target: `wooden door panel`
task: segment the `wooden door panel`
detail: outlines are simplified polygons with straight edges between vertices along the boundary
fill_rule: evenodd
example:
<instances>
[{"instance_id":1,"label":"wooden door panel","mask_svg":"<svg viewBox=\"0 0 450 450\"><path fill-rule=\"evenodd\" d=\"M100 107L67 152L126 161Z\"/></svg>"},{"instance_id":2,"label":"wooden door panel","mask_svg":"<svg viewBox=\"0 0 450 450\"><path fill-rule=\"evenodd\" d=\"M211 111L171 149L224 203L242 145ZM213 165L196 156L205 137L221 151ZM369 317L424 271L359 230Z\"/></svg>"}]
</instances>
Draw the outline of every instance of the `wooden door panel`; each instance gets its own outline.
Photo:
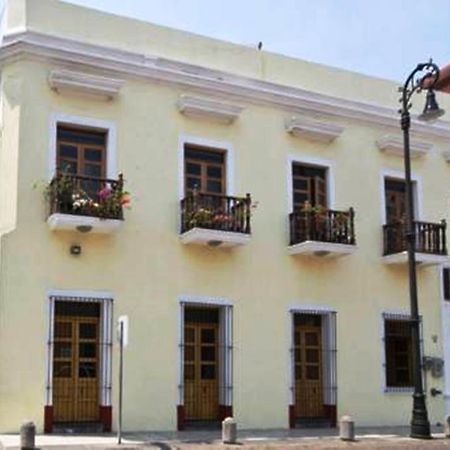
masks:
<instances>
[{"instance_id":1,"label":"wooden door panel","mask_svg":"<svg viewBox=\"0 0 450 450\"><path fill-rule=\"evenodd\" d=\"M55 322L55 334L53 372L53 392L54 418L55 422L74 422L95 421L99 420L99 380L98 375L99 354L98 350L99 340L99 321L97 317L56 317Z\"/></svg>"},{"instance_id":2,"label":"wooden door panel","mask_svg":"<svg viewBox=\"0 0 450 450\"><path fill-rule=\"evenodd\" d=\"M218 394L218 329L217 324L192 323L185 325L184 377L184 401L186 420L217 420L219 403Z\"/></svg>"},{"instance_id":3,"label":"wooden door panel","mask_svg":"<svg viewBox=\"0 0 450 450\"><path fill-rule=\"evenodd\" d=\"M296 417L301 418L323 417L323 385L322 362L321 333L321 327L298 325L294 332L295 384L295 403Z\"/></svg>"}]
</instances>

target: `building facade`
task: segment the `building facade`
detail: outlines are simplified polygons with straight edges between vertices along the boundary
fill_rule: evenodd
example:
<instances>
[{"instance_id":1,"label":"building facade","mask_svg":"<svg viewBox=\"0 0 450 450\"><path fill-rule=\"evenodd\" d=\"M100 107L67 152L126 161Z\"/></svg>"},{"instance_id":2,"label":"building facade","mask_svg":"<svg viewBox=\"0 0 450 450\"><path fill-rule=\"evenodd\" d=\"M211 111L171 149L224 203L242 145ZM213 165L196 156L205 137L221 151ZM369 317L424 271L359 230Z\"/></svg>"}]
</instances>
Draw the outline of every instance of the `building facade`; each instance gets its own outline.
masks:
<instances>
[{"instance_id":1,"label":"building facade","mask_svg":"<svg viewBox=\"0 0 450 450\"><path fill-rule=\"evenodd\" d=\"M171 430L204 425L234 415L242 428L283 428L306 425L333 426L340 415L350 413L360 425L406 425L410 419L412 384L408 283L403 227L404 201L403 160L394 83L95 11L53 0L9 0L3 18L1 49L0 255L0 432L15 432L24 418L31 418L44 431L86 425L108 430L115 426L118 394L118 347L115 328L119 316L128 316L128 344L124 351L124 430ZM443 420L450 388L450 286L446 240L450 123L444 119L430 126L413 120L412 146L416 212L418 276L425 378L431 422Z\"/></svg>"}]
</instances>

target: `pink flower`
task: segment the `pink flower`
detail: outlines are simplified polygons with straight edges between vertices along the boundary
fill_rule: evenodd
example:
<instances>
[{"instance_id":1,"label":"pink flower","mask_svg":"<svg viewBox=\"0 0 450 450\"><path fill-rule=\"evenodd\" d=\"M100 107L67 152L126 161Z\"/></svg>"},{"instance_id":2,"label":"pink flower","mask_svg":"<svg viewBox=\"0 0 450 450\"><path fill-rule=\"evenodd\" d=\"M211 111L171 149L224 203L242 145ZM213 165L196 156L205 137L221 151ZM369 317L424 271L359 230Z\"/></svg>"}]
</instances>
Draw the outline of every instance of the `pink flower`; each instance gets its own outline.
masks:
<instances>
[{"instance_id":1,"label":"pink flower","mask_svg":"<svg viewBox=\"0 0 450 450\"><path fill-rule=\"evenodd\" d=\"M99 199L102 201L107 200L107 199L111 194L112 191L111 190L109 187L103 187L98 193Z\"/></svg>"},{"instance_id":2,"label":"pink flower","mask_svg":"<svg viewBox=\"0 0 450 450\"><path fill-rule=\"evenodd\" d=\"M129 206L131 200L129 196L130 195L124 194L121 199L120 202L121 205L124 206Z\"/></svg>"}]
</instances>

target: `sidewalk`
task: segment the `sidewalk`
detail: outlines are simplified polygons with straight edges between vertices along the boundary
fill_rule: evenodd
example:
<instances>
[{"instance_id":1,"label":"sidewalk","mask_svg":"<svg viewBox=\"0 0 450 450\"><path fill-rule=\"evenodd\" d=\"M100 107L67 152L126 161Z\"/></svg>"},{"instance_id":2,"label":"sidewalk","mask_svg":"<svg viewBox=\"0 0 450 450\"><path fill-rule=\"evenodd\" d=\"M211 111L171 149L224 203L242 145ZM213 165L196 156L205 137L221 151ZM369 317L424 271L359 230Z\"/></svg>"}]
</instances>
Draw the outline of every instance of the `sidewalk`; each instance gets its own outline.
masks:
<instances>
[{"instance_id":1,"label":"sidewalk","mask_svg":"<svg viewBox=\"0 0 450 450\"><path fill-rule=\"evenodd\" d=\"M40 435L36 437L36 446L41 449L58 450L118 450L151 449L168 450L172 449L183 450L199 449L204 450L219 450L232 449L253 450L286 449L290 450L303 449L313 449L328 450L349 448L386 450L399 448L410 449L450 449L450 439L444 439L444 435L437 430L433 435L434 439L429 441L415 440L408 437L409 428L358 428L356 442L344 442L339 440L336 429L270 430L243 430L238 433L239 445L223 445L220 440L220 430L208 431L160 432L124 433L123 445L118 446L116 436L111 434L93 435ZM19 435L0 435L0 446L10 449L18 448L20 444Z\"/></svg>"}]
</instances>

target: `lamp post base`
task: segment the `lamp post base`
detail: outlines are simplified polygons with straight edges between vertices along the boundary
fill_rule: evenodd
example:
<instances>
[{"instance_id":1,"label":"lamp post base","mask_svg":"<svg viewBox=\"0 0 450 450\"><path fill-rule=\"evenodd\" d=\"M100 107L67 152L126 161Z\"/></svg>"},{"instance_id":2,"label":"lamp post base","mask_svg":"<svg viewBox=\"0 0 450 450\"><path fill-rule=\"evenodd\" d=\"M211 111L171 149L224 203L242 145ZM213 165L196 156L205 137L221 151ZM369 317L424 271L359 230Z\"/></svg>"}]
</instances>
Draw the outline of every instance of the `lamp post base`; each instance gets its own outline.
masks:
<instances>
[{"instance_id":1,"label":"lamp post base","mask_svg":"<svg viewBox=\"0 0 450 450\"><path fill-rule=\"evenodd\" d=\"M411 430L410 437L418 439L432 439L425 401L425 395L421 393L414 393L413 396L413 407L411 423Z\"/></svg>"}]
</instances>

